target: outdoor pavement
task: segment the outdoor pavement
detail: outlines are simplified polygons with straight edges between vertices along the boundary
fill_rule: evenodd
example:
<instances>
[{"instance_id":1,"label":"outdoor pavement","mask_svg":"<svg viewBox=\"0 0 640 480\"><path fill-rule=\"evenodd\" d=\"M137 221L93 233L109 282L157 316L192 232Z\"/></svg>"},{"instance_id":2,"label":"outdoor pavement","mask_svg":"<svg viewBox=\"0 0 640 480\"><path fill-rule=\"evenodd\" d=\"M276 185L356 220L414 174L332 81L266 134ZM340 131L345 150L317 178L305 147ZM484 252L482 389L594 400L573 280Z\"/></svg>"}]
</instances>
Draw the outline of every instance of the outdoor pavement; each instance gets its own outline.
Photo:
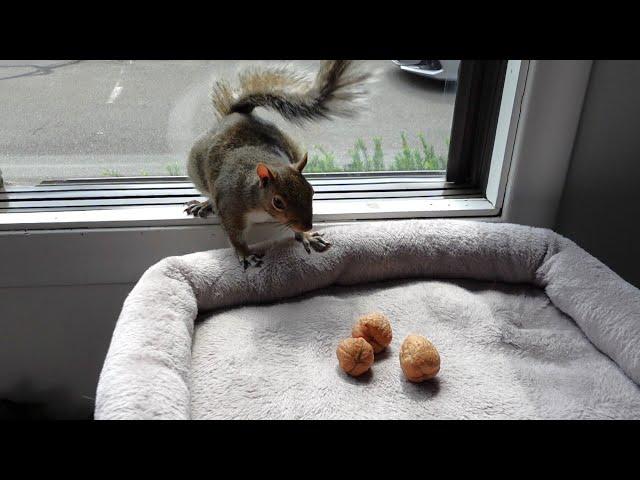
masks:
<instances>
[{"instance_id":1,"label":"outdoor pavement","mask_svg":"<svg viewBox=\"0 0 640 480\"><path fill-rule=\"evenodd\" d=\"M33 184L45 179L99 177L114 172L120 175L168 175L170 165L172 172L184 174L186 157L195 138L211 126L214 119L208 96L212 80L217 77L234 78L236 70L245 65L270 62L233 61L83 61L52 60L48 61L0 61L0 168L7 184ZM379 70L379 81L374 85L369 111L357 119L318 122L303 129L290 125L271 112L259 111L262 115L275 121L312 151L314 144L336 153L338 163L348 163L348 150L361 137L371 149L373 136L381 137L387 164L401 147L400 132L406 131L411 142L418 146L417 133L423 133L439 154L446 154L446 140L450 134L456 85L419 77L400 71L390 60L366 61L371 67ZM318 61L294 61L290 63L315 71Z\"/></svg>"}]
</instances>

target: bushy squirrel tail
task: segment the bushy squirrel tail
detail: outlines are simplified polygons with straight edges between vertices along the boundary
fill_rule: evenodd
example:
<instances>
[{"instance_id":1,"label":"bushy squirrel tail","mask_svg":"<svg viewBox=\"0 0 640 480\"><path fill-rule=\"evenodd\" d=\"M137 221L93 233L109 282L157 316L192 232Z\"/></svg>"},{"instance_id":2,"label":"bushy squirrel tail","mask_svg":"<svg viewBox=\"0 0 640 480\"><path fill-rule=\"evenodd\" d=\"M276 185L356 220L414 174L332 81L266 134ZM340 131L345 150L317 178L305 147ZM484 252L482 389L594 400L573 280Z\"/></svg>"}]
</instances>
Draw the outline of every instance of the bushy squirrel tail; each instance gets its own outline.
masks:
<instances>
[{"instance_id":1,"label":"bushy squirrel tail","mask_svg":"<svg viewBox=\"0 0 640 480\"><path fill-rule=\"evenodd\" d=\"M240 73L238 79L238 88L234 89L229 83L222 81L215 82L212 93L213 106L220 118L235 112L250 113L258 106L274 110L291 122L301 124L307 121L312 121L334 117L352 117L361 109L368 95L368 85L373 78L373 74L361 68L358 62L350 60L323 60L315 79L309 79L307 74L285 66L275 67L251 67Z\"/></svg>"}]
</instances>

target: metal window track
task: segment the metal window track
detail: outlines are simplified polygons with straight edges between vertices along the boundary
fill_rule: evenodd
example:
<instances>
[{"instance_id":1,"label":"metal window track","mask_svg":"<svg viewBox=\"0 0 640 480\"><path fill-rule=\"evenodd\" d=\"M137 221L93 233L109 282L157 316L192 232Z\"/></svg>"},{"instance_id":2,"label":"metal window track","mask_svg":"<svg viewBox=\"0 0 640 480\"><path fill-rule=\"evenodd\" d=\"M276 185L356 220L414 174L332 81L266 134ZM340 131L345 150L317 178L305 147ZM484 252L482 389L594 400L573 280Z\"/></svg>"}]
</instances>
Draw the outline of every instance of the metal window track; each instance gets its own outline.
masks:
<instances>
[{"instance_id":1,"label":"metal window track","mask_svg":"<svg viewBox=\"0 0 640 480\"><path fill-rule=\"evenodd\" d=\"M125 177L109 179L97 178L47 181L33 187L7 186L0 190L0 213L7 212L80 210L159 205L180 205L190 200L203 198L186 177ZM481 198L483 193L479 190L446 182L442 175L426 174L422 172L368 172L355 175L347 174L312 174L306 175L315 190L314 201L347 199L436 198Z\"/></svg>"}]
</instances>

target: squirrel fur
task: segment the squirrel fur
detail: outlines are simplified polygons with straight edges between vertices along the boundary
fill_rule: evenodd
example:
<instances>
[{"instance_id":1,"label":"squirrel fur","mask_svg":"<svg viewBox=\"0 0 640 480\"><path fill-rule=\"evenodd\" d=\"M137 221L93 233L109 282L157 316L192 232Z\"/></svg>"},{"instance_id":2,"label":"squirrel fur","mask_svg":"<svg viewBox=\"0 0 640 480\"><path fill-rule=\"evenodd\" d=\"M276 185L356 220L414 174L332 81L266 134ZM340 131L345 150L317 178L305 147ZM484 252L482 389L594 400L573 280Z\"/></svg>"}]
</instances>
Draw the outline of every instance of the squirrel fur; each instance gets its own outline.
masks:
<instances>
[{"instance_id":1,"label":"squirrel fur","mask_svg":"<svg viewBox=\"0 0 640 480\"><path fill-rule=\"evenodd\" d=\"M218 214L222 225L244 268L262 265L262 253L251 251L245 239L246 231L256 219L267 215L294 231L296 240L300 241L308 253L312 250L322 252L331 246L319 233L312 233L312 207L313 189L302 173L307 161L307 156L294 141L274 124L257 116L254 111L257 106L273 110L289 121L301 125L309 121L354 116L360 109L367 95L367 84L372 75L358 68L357 62L346 60L321 61L320 69L313 80L303 73L286 67L249 68L239 74L237 88L220 79L214 85L211 97L214 109L218 118L215 126L197 139L190 152L187 167L188 173L195 186L208 199L203 202L191 201L185 210L188 214L204 217L213 212Z\"/></svg>"}]
</instances>

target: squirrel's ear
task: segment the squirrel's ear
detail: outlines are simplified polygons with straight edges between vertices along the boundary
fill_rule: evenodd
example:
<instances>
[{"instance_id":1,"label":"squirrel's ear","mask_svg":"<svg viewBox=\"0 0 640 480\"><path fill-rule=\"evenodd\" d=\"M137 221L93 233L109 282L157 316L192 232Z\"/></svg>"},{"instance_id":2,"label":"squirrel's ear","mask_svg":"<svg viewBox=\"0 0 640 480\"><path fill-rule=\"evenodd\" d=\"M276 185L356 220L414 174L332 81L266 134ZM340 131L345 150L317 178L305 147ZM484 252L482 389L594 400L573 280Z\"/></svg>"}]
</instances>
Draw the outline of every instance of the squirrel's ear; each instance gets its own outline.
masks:
<instances>
[{"instance_id":1,"label":"squirrel's ear","mask_svg":"<svg viewBox=\"0 0 640 480\"><path fill-rule=\"evenodd\" d=\"M266 164L262 163L258 163L256 171L261 181L261 184L264 185L266 181L275 179L275 174Z\"/></svg>"},{"instance_id":2,"label":"squirrel's ear","mask_svg":"<svg viewBox=\"0 0 640 480\"><path fill-rule=\"evenodd\" d=\"M299 162L295 164L295 168L300 172L302 172L306 165L308 160L308 151L304 156Z\"/></svg>"}]
</instances>

